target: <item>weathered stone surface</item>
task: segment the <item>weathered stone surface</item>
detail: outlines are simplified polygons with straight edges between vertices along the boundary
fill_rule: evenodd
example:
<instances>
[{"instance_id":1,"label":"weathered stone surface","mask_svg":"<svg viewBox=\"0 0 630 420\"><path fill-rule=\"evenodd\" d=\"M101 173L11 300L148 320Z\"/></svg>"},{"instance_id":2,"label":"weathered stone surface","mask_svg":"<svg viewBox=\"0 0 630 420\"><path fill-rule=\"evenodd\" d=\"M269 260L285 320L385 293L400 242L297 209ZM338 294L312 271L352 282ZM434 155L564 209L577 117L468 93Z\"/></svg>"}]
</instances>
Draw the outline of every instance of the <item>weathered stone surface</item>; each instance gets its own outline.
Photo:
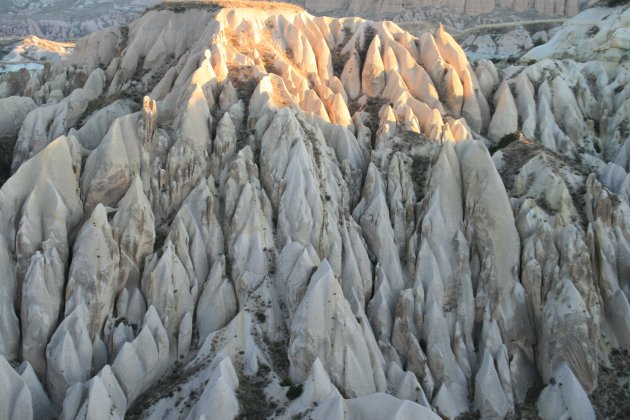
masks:
<instances>
[{"instance_id":1,"label":"weathered stone surface","mask_svg":"<svg viewBox=\"0 0 630 420\"><path fill-rule=\"evenodd\" d=\"M132 23L125 34L111 29L82 40L70 60L53 65L33 97L38 105L22 121L15 173L0 189L0 378L9 396L0 395L0 417L121 418L290 417L309 415L317 419L455 417L478 410L484 419L513 416L541 380L547 387L536 397L541 418L593 416L588 395L598 388L598 364L615 348L630 349L630 258L630 142L625 141L630 105L627 68L613 59L624 49L626 8L611 9L610 21L599 28L613 40L597 51L560 53L551 47L569 42L571 27L592 24L593 10L560 29L538 62L502 68L485 59L473 64L444 27L416 38L391 22L315 17L288 4L253 5L242 3L218 7L163 4ZM481 1L448 4L461 12L478 13L498 5ZM576 4L554 3L550 13L572 13ZM525 10L537 2L501 2L498 6ZM351 2L326 6L361 11L364 3ZM385 14L399 6L385 2L372 5ZM131 97L112 101L125 91Z\"/></svg>"}]
</instances>

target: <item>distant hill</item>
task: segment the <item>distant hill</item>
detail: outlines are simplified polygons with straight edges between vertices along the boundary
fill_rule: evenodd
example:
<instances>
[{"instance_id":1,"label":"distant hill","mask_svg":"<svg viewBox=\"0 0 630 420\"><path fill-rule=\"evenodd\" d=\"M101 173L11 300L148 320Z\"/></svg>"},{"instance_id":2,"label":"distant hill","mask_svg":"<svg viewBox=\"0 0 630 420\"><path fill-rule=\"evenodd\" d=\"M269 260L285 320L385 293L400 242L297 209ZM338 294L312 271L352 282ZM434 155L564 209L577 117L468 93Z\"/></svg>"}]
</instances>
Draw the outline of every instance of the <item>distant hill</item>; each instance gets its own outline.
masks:
<instances>
[{"instance_id":1,"label":"distant hill","mask_svg":"<svg viewBox=\"0 0 630 420\"><path fill-rule=\"evenodd\" d=\"M429 20L435 23L444 22L449 30L462 29L482 23L496 23L517 18L522 15L533 16L573 16L595 0L419 0L412 1L398 0L298 0L290 2L304 7L311 13L318 15L325 14L335 16L360 16L366 18L390 19L400 22L412 22L420 20ZM0 0L0 36L20 36L33 35L56 40L71 40L112 25L128 23L149 7L159 4L160 0L125 0L119 1L103 0Z\"/></svg>"}]
</instances>

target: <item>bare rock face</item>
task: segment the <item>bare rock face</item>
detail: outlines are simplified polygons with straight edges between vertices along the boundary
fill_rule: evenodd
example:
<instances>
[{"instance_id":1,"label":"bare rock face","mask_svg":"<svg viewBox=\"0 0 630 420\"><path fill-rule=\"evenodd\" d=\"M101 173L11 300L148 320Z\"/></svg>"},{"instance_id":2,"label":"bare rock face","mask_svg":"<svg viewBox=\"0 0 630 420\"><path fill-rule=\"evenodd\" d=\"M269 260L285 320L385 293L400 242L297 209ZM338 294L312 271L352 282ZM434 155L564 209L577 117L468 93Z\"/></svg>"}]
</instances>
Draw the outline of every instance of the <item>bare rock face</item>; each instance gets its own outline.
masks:
<instances>
[{"instance_id":1,"label":"bare rock face","mask_svg":"<svg viewBox=\"0 0 630 420\"><path fill-rule=\"evenodd\" d=\"M466 1L464 10L467 14L474 15L478 15L488 13L494 10L495 5L492 0L474 0L470 1Z\"/></svg>"},{"instance_id":2,"label":"bare rock face","mask_svg":"<svg viewBox=\"0 0 630 420\"><path fill-rule=\"evenodd\" d=\"M537 403L541 417L544 419L558 418L564 416L578 416L585 419L594 419L595 415L586 395L576 379L566 365L562 365L556 372L555 379L555 383L549 385L542 391Z\"/></svg>"},{"instance_id":3,"label":"bare rock face","mask_svg":"<svg viewBox=\"0 0 630 420\"><path fill-rule=\"evenodd\" d=\"M21 325L25 333L22 338L22 357L32 365L34 370L40 375L44 374L46 367L45 352L46 344L50 339L56 325L55 320L59 317L64 299L63 294L64 264L59 254L55 248L50 246L49 242L42 243L43 253L38 252L32 257L22 290Z\"/></svg>"},{"instance_id":4,"label":"bare rock face","mask_svg":"<svg viewBox=\"0 0 630 420\"><path fill-rule=\"evenodd\" d=\"M20 131L15 147L12 168L12 172L16 171L23 161L40 151L50 142L73 127L86 110L89 102L98 98L103 91L106 77L105 72L99 68L90 73L83 87L75 90L59 102L51 105L35 109L27 115Z\"/></svg>"},{"instance_id":5,"label":"bare rock face","mask_svg":"<svg viewBox=\"0 0 630 420\"><path fill-rule=\"evenodd\" d=\"M575 0L555 0L551 1L535 0L444 0L437 3L424 0L417 2L419 7L447 7L457 13L463 13L473 16L487 14L498 8L508 8L520 13L532 9L542 14L553 16L575 16L580 10L580 3ZM403 13L410 6L398 1L390 0L379 2L373 0L367 1L346 0L341 2L323 1L311 1L307 0L305 6L308 10L320 14L355 14L373 17L379 15L387 17Z\"/></svg>"},{"instance_id":6,"label":"bare rock face","mask_svg":"<svg viewBox=\"0 0 630 420\"><path fill-rule=\"evenodd\" d=\"M79 41L73 56L52 66L32 99L4 98L0 105L15 112L15 118L0 119L0 138L16 138L13 174L0 189L0 385L0 417L15 418L220 418L456 418L478 412L482 418L506 418L535 410L541 418L595 417L589 395L598 390L600 366L613 349L630 349L630 234L630 142L626 140L630 105L628 69L623 59L628 7L587 12L565 25L548 44L531 51L539 62L499 69L486 59L473 64L445 28L415 37L391 22L315 17L290 4L162 4L128 25L95 33ZM589 52L570 48L571 31L606 12L611 18L599 24L608 44L598 51L592 46L602 39L574 41ZM460 12L481 13L501 6L521 11L544 6L532 1L448 2ZM397 11L398 3L352 2L311 4L326 10L377 8L384 14ZM549 14L574 13L576 2L545 2Z\"/></svg>"},{"instance_id":7,"label":"bare rock face","mask_svg":"<svg viewBox=\"0 0 630 420\"><path fill-rule=\"evenodd\" d=\"M79 232L75 244L73 260L70 270L66 292L65 314L69 314L78 306L82 304L90 307L88 319L83 319L92 338L96 337L101 330L107 316L112 310L115 296L122 288L114 282L119 276L120 253L114 237L114 231L108 222L105 208L99 204Z\"/></svg>"},{"instance_id":8,"label":"bare rock face","mask_svg":"<svg viewBox=\"0 0 630 420\"><path fill-rule=\"evenodd\" d=\"M4 98L0 100L0 110L2 116L0 122L0 130L4 136L14 136L18 134L24 120L30 111L32 111L35 107L35 103L31 98L27 97L11 96L13 97Z\"/></svg>"},{"instance_id":9,"label":"bare rock face","mask_svg":"<svg viewBox=\"0 0 630 420\"><path fill-rule=\"evenodd\" d=\"M32 396L28 387L16 371L11 366L3 356L0 356L0 376L5 393L2 398L2 408L3 414L6 418L19 417L33 418L33 405Z\"/></svg>"},{"instance_id":10,"label":"bare rock face","mask_svg":"<svg viewBox=\"0 0 630 420\"><path fill-rule=\"evenodd\" d=\"M497 142L506 135L517 131L518 127L518 113L515 102L508 84L504 81L498 89L495 95L495 107L496 111L493 116L488 128L488 136L490 140Z\"/></svg>"},{"instance_id":11,"label":"bare rock face","mask_svg":"<svg viewBox=\"0 0 630 420\"><path fill-rule=\"evenodd\" d=\"M48 388L54 403L58 406L62 406L67 389L73 384L86 381L91 377L92 369L92 360L94 349L87 323L83 319L89 319L89 312L85 304L80 304L67 316L58 327L49 342L46 352L47 370L46 375Z\"/></svg>"},{"instance_id":12,"label":"bare rock face","mask_svg":"<svg viewBox=\"0 0 630 420\"><path fill-rule=\"evenodd\" d=\"M317 358L321 360L333 383L344 393L352 396L369 394L378 390L375 378L383 377L383 372L378 372L379 366L372 366L368 345L365 340L361 327L353 316L349 303L344 299L333 305L321 305L325 302L334 301L339 296L344 296L328 262L324 261L315 273L300 305L297 309L291 325L292 336L288 351L289 361L291 362L290 373L292 379L300 382L305 379L313 361ZM329 308L329 313L315 313L323 306ZM345 343L344 347L339 345Z\"/></svg>"}]
</instances>

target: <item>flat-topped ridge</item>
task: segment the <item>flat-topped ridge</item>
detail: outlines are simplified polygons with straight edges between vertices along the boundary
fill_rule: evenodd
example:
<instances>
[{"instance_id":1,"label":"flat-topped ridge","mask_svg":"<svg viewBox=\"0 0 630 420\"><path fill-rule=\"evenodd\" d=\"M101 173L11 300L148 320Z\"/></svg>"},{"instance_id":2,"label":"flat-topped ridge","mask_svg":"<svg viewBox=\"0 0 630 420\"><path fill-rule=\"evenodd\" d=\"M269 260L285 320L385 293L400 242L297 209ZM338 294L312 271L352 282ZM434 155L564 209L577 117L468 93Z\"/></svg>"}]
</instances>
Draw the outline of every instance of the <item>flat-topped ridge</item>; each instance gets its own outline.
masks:
<instances>
[{"instance_id":1,"label":"flat-topped ridge","mask_svg":"<svg viewBox=\"0 0 630 420\"><path fill-rule=\"evenodd\" d=\"M270 10L292 12L305 12L304 8L290 3L282 2L255 1L241 0L167 0L147 10L171 10L177 12L181 12L187 9L191 9L200 8L214 10L224 9L251 8L268 11Z\"/></svg>"}]
</instances>

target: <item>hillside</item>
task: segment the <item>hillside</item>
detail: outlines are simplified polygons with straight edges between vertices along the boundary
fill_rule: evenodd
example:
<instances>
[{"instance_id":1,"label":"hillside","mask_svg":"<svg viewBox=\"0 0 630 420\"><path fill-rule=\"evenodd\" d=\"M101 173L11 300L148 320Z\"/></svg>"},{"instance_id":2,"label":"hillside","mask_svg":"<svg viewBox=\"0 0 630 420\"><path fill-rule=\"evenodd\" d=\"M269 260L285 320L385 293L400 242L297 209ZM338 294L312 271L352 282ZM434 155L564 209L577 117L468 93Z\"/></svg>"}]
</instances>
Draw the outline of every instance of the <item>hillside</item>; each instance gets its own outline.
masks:
<instances>
[{"instance_id":1,"label":"hillside","mask_svg":"<svg viewBox=\"0 0 630 420\"><path fill-rule=\"evenodd\" d=\"M0 188L0 312L0 418L167 418L489 418L615 418L627 410L630 338L630 130L629 6L591 9L567 21L547 44L532 49L523 61L498 70L490 60L471 62L444 27L414 36L391 22L313 16L294 4L228 1L172 1L156 6L126 26L113 26L79 39L71 55L32 77L27 73L0 79L0 146L13 152L2 169L11 176Z\"/></svg>"},{"instance_id":2,"label":"hillside","mask_svg":"<svg viewBox=\"0 0 630 420\"><path fill-rule=\"evenodd\" d=\"M352 16L374 19L390 19L406 25L434 25L442 21L449 29L459 32L481 24L512 22L522 20L534 20L573 16L580 11L593 4L594 0L448 0L433 1L421 0L410 1L388 0L354 0L332 1L295 0L286 2L296 4L317 15ZM159 0L0 0L0 37L22 37L32 35L58 41L71 41L95 31L114 25L125 25L139 16L147 9L160 4Z\"/></svg>"}]
</instances>

